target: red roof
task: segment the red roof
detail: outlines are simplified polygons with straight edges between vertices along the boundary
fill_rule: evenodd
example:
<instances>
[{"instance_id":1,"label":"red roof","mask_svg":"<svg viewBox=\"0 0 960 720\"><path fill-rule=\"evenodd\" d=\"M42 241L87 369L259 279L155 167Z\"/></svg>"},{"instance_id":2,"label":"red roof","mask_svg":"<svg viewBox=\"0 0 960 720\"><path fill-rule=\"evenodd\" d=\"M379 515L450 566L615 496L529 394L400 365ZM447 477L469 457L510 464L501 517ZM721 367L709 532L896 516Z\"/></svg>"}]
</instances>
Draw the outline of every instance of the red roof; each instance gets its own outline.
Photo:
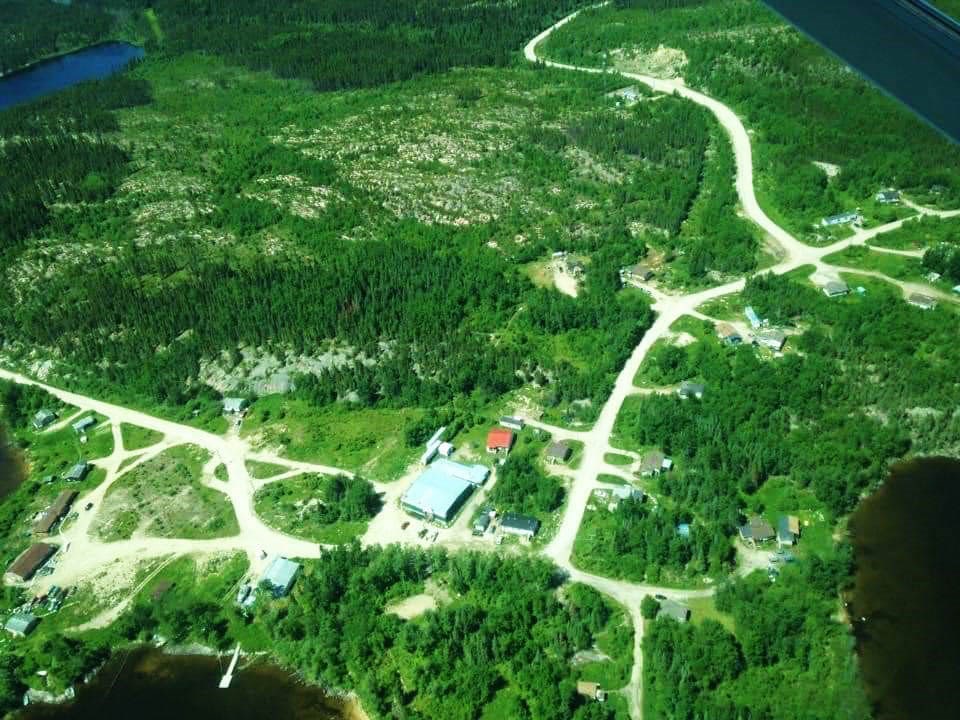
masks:
<instances>
[{"instance_id":1,"label":"red roof","mask_svg":"<svg viewBox=\"0 0 960 720\"><path fill-rule=\"evenodd\" d=\"M514 434L512 431L504 428L497 427L490 430L487 437L487 448L491 450L504 449L508 449L512 446Z\"/></svg>"}]
</instances>

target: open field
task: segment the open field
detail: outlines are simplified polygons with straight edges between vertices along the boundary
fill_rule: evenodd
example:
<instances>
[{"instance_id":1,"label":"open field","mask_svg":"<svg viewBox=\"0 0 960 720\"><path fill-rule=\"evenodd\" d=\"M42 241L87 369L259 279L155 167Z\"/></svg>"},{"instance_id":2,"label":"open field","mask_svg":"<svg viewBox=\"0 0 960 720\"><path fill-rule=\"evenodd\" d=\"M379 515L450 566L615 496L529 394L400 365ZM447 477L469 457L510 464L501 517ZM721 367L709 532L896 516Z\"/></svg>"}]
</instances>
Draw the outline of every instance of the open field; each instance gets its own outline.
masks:
<instances>
[{"instance_id":1,"label":"open field","mask_svg":"<svg viewBox=\"0 0 960 720\"><path fill-rule=\"evenodd\" d=\"M123 441L123 447L127 450L135 450L145 448L160 442L163 436L160 433L144 428L124 423L120 425Z\"/></svg>"}]
</instances>

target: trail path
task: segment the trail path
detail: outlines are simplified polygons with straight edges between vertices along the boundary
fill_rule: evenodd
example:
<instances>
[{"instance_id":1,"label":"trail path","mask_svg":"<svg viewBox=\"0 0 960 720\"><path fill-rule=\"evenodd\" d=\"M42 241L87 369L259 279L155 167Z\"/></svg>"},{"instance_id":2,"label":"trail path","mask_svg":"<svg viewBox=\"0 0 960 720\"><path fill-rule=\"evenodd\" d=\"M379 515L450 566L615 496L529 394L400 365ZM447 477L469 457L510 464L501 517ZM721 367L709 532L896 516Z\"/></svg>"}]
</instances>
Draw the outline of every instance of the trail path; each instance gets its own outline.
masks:
<instances>
[{"instance_id":1,"label":"trail path","mask_svg":"<svg viewBox=\"0 0 960 720\"><path fill-rule=\"evenodd\" d=\"M222 436L58 388L0 368L0 378L41 387L70 405L108 417L116 443L112 455L95 463L107 471L106 480L77 501L78 509L92 501L93 511L79 510L77 520L55 539L62 544L71 543L71 551L57 559L54 574L33 582L37 589L75 584L117 559L137 560L197 553L244 552L249 557L253 574L262 570L265 555L317 558L323 546L286 535L265 525L254 513L253 498L256 488L307 472L351 474L336 467L288 459L254 449L234 433ZM570 483L568 502L556 536L542 551L574 581L588 584L624 605L635 626L634 664L629 684L624 688L633 720L642 718L642 620L638 606L645 595L659 594L678 601L711 595L713 589L683 590L611 579L583 572L572 565L571 551L592 491L606 486L597 476L607 473L629 479L629 470L605 463L605 453L638 454L610 446L617 417L627 396L662 391L635 387L634 379L647 353L658 339L670 336L669 327L684 314L706 317L696 309L705 302L743 290L745 278L682 296L650 288L657 317L623 367L592 429L568 430L530 419L527 424L550 432L555 438L583 441L585 450L579 468L562 472ZM96 513L114 482L171 446L190 443L206 450L213 456L204 473L205 484L227 495L235 511L240 531L233 537L204 540L140 537L106 543L90 534ZM664 80L640 74L574 66L546 60L536 54L539 43L580 13L573 13L532 39L523 50L528 60L571 72L615 73L660 92L677 94L710 110L730 137L736 163L736 188L744 215L765 232L783 260L763 272L784 273L809 264L815 272L852 272L881 278L899 286L904 293L919 291L951 302L957 299L927 286L894 280L875 272L832 266L822 258L850 246L864 245L879 234L901 228L903 220L856 232L849 238L818 248L806 245L771 220L757 202L753 182L752 147L745 127L731 108L674 80ZM375 485L384 496L385 510L371 522L363 543L400 542L413 545L426 544L411 532L401 532L397 501L406 484L402 482ZM164 437L157 445L134 451L124 451L120 435L121 422L157 431ZM284 468L275 478L254 481L245 467L248 460L273 463ZM491 547L462 537L469 529L444 534L438 541L454 547ZM129 599L90 622L108 622L120 615ZM919 214L953 217L960 211L936 211L905 203ZM740 572L747 572L766 561L756 553L742 562ZM213 468L221 463L227 468L227 482L211 479ZM915 251L892 252L914 258ZM133 462L121 470L121 465L132 458Z\"/></svg>"}]
</instances>

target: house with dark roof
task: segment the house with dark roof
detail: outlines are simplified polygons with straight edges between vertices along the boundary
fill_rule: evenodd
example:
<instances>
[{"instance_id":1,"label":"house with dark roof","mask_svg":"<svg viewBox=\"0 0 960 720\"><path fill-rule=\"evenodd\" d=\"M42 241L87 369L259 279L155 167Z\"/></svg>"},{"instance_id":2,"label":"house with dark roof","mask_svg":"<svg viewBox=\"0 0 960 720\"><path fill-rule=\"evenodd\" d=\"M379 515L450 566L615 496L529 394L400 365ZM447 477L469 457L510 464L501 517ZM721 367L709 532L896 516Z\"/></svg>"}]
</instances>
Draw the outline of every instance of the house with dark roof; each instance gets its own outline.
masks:
<instances>
[{"instance_id":1,"label":"house with dark roof","mask_svg":"<svg viewBox=\"0 0 960 720\"><path fill-rule=\"evenodd\" d=\"M745 524L739 528L739 534L742 541L749 545L754 547L765 542L772 540L775 536L773 528L767 521L760 517L753 517Z\"/></svg>"},{"instance_id":2,"label":"house with dark roof","mask_svg":"<svg viewBox=\"0 0 960 720\"><path fill-rule=\"evenodd\" d=\"M514 430L518 432L523 430L525 426L525 421L521 418L510 416L504 416L499 419L499 425Z\"/></svg>"},{"instance_id":3,"label":"house with dark roof","mask_svg":"<svg viewBox=\"0 0 960 720\"><path fill-rule=\"evenodd\" d=\"M919 293L912 293L908 298L908 302L912 305L924 310L934 309L937 305L936 299L927 295Z\"/></svg>"},{"instance_id":4,"label":"house with dark roof","mask_svg":"<svg viewBox=\"0 0 960 720\"><path fill-rule=\"evenodd\" d=\"M681 399L687 399L691 398L702 399L705 389L705 385L688 381L684 381L680 385L677 391L678 394Z\"/></svg>"},{"instance_id":5,"label":"house with dark roof","mask_svg":"<svg viewBox=\"0 0 960 720\"><path fill-rule=\"evenodd\" d=\"M69 482L79 482L83 480L90 471L92 467L89 462L82 461L75 464L64 477L65 480Z\"/></svg>"},{"instance_id":6,"label":"house with dark roof","mask_svg":"<svg viewBox=\"0 0 960 720\"><path fill-rule=\"evenodd\" d=\"M553 464L566 462L570 457L572 453L571 448L565 442L554 442L547 448L546 455L548 462Z\"/></svg>"},{"instance_id":7,"label":"house with dark roof","mask_svg":"<svg viewBox=\"0 0 960 720\"><path fill-rule=\"evenodd\" d=\"M96 419L92 416L87 416L72 424L72 428L77 434L81 434L85 432L96 424Z\"/></svg>"},{"instance_id":8,"label":"house with dark roof","mask_svg":"<svg viewBox=\"0 0 960 720\"><path fill-rule=\"evenodd\" d=\"M755 341L758 345L766 347L777 352L781 351L786 341L787 336L782 330L776 329L769 329L759 332L755 337Z\"/></svg>"},{"instance_id":9,"label":"house with dark roof","mask_svg":"<svg viewBox=\"0 0 960 720\"><path fill-rule=\"evenodd\" d=\"M24 637L30 634L34 629L38 623L38 618L31 613L23 612L15 612L7 621L4 626L5 630L15 637Z\"/></svg>"},{"instance_id":10,"label":"house with dark roof","mask_svg":"<svg viewBox=\"0 0 960 720\"><path fill-rule=\"evenodd\" d=\"M535 518L515 513L509 512L504 514L501 520L500 525L501 532L520 536L529 539L535 536L539 529L540 522Z\"/></svg>"},{"instance_id":11,"label":"house with dark roof","mask_svg":"<svg viewBox=\"0 0 960 720\"><path fill-rule=\"evenodd\" d=\"M30 580L35 574L49 559L57 551L57 546L41 543L35 543L19 555L7 569L4 578L9 582L24 582Z\"/></svg>"},{"instance_id":12,"label":"house with dark roof","mask_svg":"<svg viewBox=\"0 0 960 720\"><path fill-rule=\"evenodd\" d=\"M900 202L901 197L899 191L891 189L879 191L875 196L875 201L881 204L895 204Z\"/></svg>"},{"instance_id":13,"label":"house with dark roof","mask_svg":"<svg viewBox=\"0 0 960 720\"><path fill-rule=\"evenodd\" d=\"M33 530L34 534L41 535L48 534L57 523L66 515L70 508L78 493L71 490L63 490L54 501L37 521L34 525Z\"/></svg>"},{"instance_id":14,"label":"house with dark roof","mask_svg":"<svg viewBox=\"0 0 960 720\"><path fill-rule=\"evenodd\" d=\"M514 440L514 434L511 430L501 427L497 427L490 430L487 437L486 447L487 453L502 454L508 454L511 448Z\"/></svg>"},{"instance_id":15,"label":"house with dark roof","mask_svg":"<svg viewBox=\"0 0 960 720\"><path fill-rule=\"evenodd\" d=\"M788 515L778 517L777 538L778 546L782 547L786 545L792 546L796 543L800 535L800 525L799 520L796 516Z\"/></svg>"},{"instance_id":16,"label":"house with dark roof","mask_svg":"<svg viewBox=\"0 0 960 720\"><path fill-rule=\"evenodd\" d=\"M650 280L654 277L654 273L651 268L643 264L635 264L621 270L621 279L625 282L631 282L635 283L646 282Z\"/></svg>"},{"instance_id":17,"label":"house with dark roof","mask_svg":"<svg viewBox=\"0 0 960 720\"><path fill-rule=\"evenodd\" d=\"M52 424L56 420L57 416L54 412L45 409L41 409L34 416L33 423L34 429L41 430Z\"/></svg>"},{"instance_id":18,"label":"house with dark roof","mask_svg":"<svg viewBox=\"0 0 960 720\"><path fill-rule=\"evenodd\" d=\"M845 295L849 293L849 287L845 282L838 280L829 280L822 287L824 294L828 297L836 297Z\"/></svg>"}]
</instances>

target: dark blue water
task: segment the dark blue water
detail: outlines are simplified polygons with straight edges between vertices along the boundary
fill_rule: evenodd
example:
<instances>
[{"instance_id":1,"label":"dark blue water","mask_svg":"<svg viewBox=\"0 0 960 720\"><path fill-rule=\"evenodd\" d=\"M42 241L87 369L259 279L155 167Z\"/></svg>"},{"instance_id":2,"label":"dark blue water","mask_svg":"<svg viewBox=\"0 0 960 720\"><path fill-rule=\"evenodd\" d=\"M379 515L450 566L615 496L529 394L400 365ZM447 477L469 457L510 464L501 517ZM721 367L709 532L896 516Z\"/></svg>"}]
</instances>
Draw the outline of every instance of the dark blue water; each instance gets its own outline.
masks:
<instances>
[{"instance_id":1,"label":"dark blue water","mask_svg":"<svg viewBox=\"0 0 960 720\"><path fill-rule=\"evenodd\" d=\"M56 92L85 81L104 78L126 67L130 62L145 57L143 48L126 43L112 42L94 46L63 56L40 63L0 79L0 110Z\"/></svg>"}]
</instances>

